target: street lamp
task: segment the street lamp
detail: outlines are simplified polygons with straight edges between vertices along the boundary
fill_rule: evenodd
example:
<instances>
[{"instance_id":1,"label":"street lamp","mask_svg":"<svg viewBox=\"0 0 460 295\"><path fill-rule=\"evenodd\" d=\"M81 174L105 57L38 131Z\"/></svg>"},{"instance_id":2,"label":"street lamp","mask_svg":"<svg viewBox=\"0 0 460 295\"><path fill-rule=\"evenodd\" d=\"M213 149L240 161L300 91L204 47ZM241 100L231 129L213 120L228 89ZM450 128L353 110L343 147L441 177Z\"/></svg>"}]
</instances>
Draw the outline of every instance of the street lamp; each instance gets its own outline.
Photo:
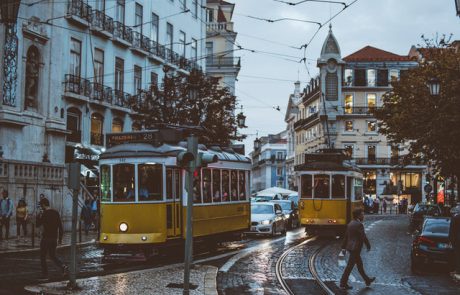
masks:
<instances>
[{"instance_id":1,"label":"street lamp","mask_svg":"<svg viewBox=\"0 0 460 295\"><path fill-rule=\"evenodd\" d=\"M440 81L438 78L434 77L428 80L430 81L427 82L428 88L429 86L430 94L433 96L438 96L440 92Z\"/></svg>"},{"instance_id":2,"label":"street lamp","mask_svg":"<svg viewBox=\"0 0 460 295\"><path fill-rule=\"evenodd\" d=\"M260 146L261 142L259 138L256 138L255 142L254 140L254 149L257 150L261 147Z\"/></svg>"},{"instance_id":3,"label":"street lamp","mask_svg":"<svg viewBox=\"0 0 460 295\"><path fill-rule=\"evenodd\" d=\"M18 38L17 37L17 23L18 13L21 2L21 0L2 0L0 6L0 12L1 18L0 22L5 24L5 40L3 58L3 72L4 76L3 89L3 104L14 107L16 104L16 93L17 71Z\"/></svg>"},{"instance_id":4,"label":"street lamp","mask_svg":"<svg viewBox=\"0 0 460 295\"><path fill-rule=\"evenodd\" d=\"M243 128L247 127L245 125L245 121L246 117L243 113L243 106L241 106L241 111L237 116L237 123L239 128Z\"/></svg>"}]
</instances>

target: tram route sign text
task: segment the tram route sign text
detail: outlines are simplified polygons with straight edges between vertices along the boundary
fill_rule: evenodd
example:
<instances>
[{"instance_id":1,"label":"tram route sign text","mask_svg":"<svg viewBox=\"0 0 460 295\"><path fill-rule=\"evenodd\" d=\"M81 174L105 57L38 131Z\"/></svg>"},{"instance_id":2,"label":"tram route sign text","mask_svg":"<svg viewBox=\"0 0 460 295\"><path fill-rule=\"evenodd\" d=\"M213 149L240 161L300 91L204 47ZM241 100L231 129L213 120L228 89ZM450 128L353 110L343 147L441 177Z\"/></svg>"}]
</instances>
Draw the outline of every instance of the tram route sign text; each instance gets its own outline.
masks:
<instances>
[{"instance_id":1,"label":"tram route sign text","mask_svg":"<svg viewBox=\"0 0 460 295\"><path fill-rule=\"evenodd\" d=\"M151 143L159 141L158 135L158 131L144 131L142 132L119 133L108 134L106 140L108 148L120 144L133 143Z\"/></svg>"}]
</instances>

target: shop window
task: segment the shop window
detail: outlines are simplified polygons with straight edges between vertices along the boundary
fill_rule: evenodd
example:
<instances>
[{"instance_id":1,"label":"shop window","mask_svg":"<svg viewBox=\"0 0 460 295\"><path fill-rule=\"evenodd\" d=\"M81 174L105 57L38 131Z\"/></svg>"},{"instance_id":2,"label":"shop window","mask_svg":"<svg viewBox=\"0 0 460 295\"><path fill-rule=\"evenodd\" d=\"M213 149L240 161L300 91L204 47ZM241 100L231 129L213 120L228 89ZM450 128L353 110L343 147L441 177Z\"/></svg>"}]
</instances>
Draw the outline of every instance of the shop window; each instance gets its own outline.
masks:
<instances>
[{"instance_id":1,"label":"shop window","mask_svg":"<svg viewBox=\"0 0 460 295\"><path fill-rule=\"evenodd\" d=\"M363 189L365 194L371 195L375 195L376 193L376 172L374 171L366 171L368 172L364 172L364 180Z\"/></svg>"},{"instance_id":2,"label":"shop window","mask_svg":"<svg viewBox=\"0 0 460 295\"><path fill-rule=\"evenodd\" d=\"M221 174L219 169L216 169L212 170L212 184L213 198L213 202L220 202L222 201L221 188Z\"/></svg>"},{"instance_id":3,"label":"shop window","mask_svg":"<svg viewBox=\"0 0 460 295\"><path fill-rule=\"evenodd\" d=\"M163 200L163 166L160 164L140 164L138 167L139 189L139 201L159 201Z\"/></svg>"},{"instance_id":4,"label":"shop window","mask_svg":"<svg viewBox=\"0 0 460 295\"><path fill-rule=\"evenodd\" d=\"M325 174L319 174L314 176L314 198L329 198L329 185L330 179L329 175Z\"/></svg>"},{"instance_id":5,"label":"shop window","mask_svg":"<svg viewBox=\"0 0 460 295\"><path fill-rule=\"evenodd\" d=\"M333 175L332 178L332 198L345 198L345 176L343 175Z\"/></svg>"},{"instance_id":6,"label":"shop window","mask_svg":"<svg viewBox=\"0 0 460 295\"><path fill-rule=\"evenodd\" d=\"M110 166L106 165L101 165L101 171L100 175L101 179L100 178L101 200L103 202L110 202L111 200L111 173Z\"/></svg>"},{"instance_id":7,"label":"shop window","mask_svg":"<svg viewBox=\"0 0 460 295\"><path fill-rule=\"evenodd\" d=\"M114 177L113 178L114 191L113 202L135 202L135 166L132 164L120 164L113 166L113 173Z\"/></svg>"},{"instance_id":8,"label":"shop window","mask_svg":"<svg viewBox=\"0 0 460 295\"><path fill-rule=\"evenodd\" d=\"M237 171L235 170L231 170L231 201L238 201L238 191L237 193L238 187L238 178Z\"/></svg>"}]
</instances>

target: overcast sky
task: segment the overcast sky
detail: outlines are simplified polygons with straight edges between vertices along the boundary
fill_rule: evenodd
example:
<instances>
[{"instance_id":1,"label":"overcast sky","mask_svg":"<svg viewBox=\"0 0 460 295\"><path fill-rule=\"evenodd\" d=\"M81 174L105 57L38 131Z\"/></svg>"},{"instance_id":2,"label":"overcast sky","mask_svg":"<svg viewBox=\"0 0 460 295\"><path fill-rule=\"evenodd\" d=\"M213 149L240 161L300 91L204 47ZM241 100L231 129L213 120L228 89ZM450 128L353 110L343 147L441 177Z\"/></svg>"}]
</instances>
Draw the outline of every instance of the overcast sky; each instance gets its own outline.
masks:
<instances>
[{"instance_id":1,"label":"overcast sky","mask_svg":"<svg viewBox=\"0 0 460 295\"><path fill-rule=\"evenodd\" d=\"M245 50L236 51L234 56L241 56L241 69L236 86L236 94L239 101L244 107L244 112L247 116L247 128L241 131L249 136L245 141L247 154L251 151L257 131L259 137L280 132L285 129L284 117L289 95L293 92L295 80L300 79L302 90L311 77L317 74L316 60L319 56L322 45L328 31L328 26L323 26L306 50L306 57L309 74L304 64L299 62L304 56L304 50L295 49L290 47L299 47L309 41L320 26L314 24L292 21L280 21L272 23L248 18L250 16L268 19L293 18L323 23L343 8L342 4L333 4L308 2L293 6L271 0L226 0L236 4L233 17L234 29L238 34L236 43L243 48L259 51L255 53ZM368 45L402 55L408 53L411 45L421 44L421 36L434 37L438 34L453 34L453 40L460 40L460 18L455 15L455 0L358 0L333 19L332 28L344 57ZM343 0L349 5L354 0ZM286 2L299 2L299 0L286 0ZM278 105L281 111L275 110Z\"/></svg>"}]
</instances>

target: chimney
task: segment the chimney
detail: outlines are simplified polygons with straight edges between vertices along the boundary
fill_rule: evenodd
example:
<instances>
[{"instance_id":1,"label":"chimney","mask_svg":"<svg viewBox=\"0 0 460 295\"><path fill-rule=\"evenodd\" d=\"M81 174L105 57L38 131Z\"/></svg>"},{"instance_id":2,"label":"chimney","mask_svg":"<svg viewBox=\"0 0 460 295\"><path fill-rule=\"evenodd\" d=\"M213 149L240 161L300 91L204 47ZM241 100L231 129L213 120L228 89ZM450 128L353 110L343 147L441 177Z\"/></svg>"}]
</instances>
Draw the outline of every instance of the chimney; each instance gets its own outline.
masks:
<instances>
[{"instance_id":1,"label":"chimney","mask_svg":"<svg viewBox=\"0 0 460 295\"><path fill-rule=\"evenodd\" d=\"M300 81L296 81L294 84L295 86L294 95L295 97L299 97L300 93Z\"/></svg>"}]
</instances>

